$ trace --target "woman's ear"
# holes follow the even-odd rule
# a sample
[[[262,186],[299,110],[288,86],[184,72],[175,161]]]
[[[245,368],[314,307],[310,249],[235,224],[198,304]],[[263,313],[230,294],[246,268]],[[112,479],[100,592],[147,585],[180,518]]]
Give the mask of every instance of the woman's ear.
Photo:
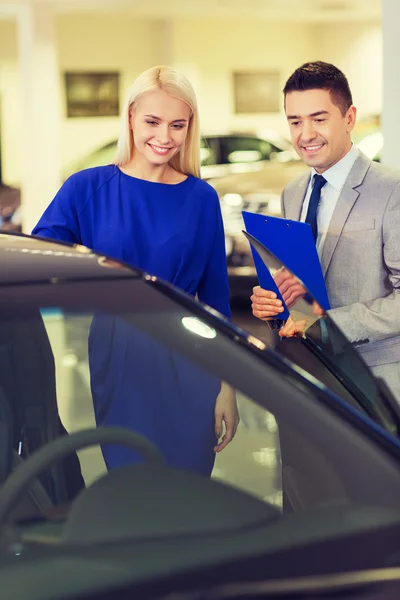
[[[133,127],[134,115],[135,114],[134,111],[132,104],[129,108],[128,116],[129,128],[129,129],[133,131]]]

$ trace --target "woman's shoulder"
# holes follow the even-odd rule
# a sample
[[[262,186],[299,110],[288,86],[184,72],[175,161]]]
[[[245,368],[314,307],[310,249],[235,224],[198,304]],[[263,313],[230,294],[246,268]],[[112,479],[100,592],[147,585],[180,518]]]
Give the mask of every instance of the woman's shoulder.
[[[112,180],[116,175],[118,171],[117,167],[114,165],[109,165],[103,166],[94,167],[79,171],[71,175],[67,180],[80,187],[101,185],[107,182]]]
[[[194,176],[190,176],[193,182],[193,189],[197,194],[201,195],[203,199],[209,199],[210,204],[214,204],[219,201],[218,195],[214,187],[207,182],[199,178]]]
[[[73,202],[80,211],[86,206],[89,201],[103,194],[108,194],[116,177],[118,171],[116,165],[95,167],[79,171],[73,174],[64,182],[57,195],[58,198],[63,199],[62,201]]]

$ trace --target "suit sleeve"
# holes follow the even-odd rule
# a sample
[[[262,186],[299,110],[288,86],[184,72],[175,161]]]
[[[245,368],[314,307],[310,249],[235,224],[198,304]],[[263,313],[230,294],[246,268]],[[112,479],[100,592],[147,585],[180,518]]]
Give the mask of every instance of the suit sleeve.
[[[215,225],[212,237],[210,239],[211,246],[205,270],[200,282],[197,293],[199,300],[207,304],[221,313],[228,318],[231,318],[230,299],[230,293],[228,279],[224,229],[220,205],[217,194],[215,192],[215,200],[216,198],[213,220]]]
[[[32,231],[32,235],[73,243],[81,243],[81,238],[76,203],[75,183],[73,175],[65,182],[41,217],[39,221]]]
[[[358,302],[347,306],[333,309],[328,312],[331,317],[351,342],[356,342],[363,339],[373,342],[392,337],[400,334],[400,245],[399,241],[400,223],[400,183],[394,190],[388,202],[383,221],[383,258],[387,271],[391,289],[387,296],[375,299],[365,303]]]
[[[281,216],[284,218],[286,218],[285,204],[284,193],[284,189],[281,194]]]

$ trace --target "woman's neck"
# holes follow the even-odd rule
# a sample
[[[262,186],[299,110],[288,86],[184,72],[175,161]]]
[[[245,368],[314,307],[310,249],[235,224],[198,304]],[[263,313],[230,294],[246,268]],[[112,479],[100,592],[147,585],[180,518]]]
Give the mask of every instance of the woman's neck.
[[[153,165],[147,161],[145,163],[134,157],[130,162],[120,167],[120,170],[124,173],[133,177],[157,183],[178,183],[186,179],[186,175],[180,173],[171,167],[168,163],[159,166]]]

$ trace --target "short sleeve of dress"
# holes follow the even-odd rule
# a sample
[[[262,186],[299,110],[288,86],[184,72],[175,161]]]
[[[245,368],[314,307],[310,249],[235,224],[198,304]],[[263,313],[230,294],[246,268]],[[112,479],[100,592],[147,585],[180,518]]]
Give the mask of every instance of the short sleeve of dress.
[[[220,312],[228,318],[231,318],[230,297],[225,246],[225,239],[223,223],[219,199],[217,193],[210,187],[210,191],[213,195],[212,209],[210,213],[208,221],[210,226],[213,225],[213,233],[210,237],[210,242],[211,246],[205,271],[200,281],[198,289],[198,299]]]
[[[76,203],[76,196],[74,176],[70,176],[65,182],[41,217],[39,221],[32,231],[32,235],[63,241],[74,243],[81,243],[78,217]]]

